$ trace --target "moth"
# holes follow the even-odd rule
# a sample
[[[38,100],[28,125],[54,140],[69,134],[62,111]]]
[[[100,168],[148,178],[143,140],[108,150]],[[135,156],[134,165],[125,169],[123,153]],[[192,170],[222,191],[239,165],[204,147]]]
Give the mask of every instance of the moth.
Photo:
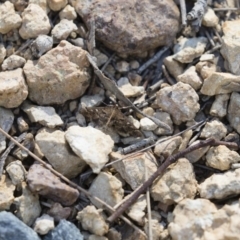
[[[88,121],[92,121],[96,123],[101,126],[111,127],[120,135],[126,137],[130,136],[137,137],[142,137],[142,135],[141,131],[136,128],[121,111],[121,110],[116,107],[112,106],[107,106],[109,107],[100,107],[82,108],[80,112],[83,114]]]

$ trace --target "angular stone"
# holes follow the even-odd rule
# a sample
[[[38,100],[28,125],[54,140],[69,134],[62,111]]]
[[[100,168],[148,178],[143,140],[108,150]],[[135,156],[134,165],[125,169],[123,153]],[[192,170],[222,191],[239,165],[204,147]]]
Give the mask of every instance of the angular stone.
[[[172,117],[174,123],[178,125],[182,123],[183,122],[188,121],[193,119],[200,108],[200,105],[198,104],[199,98],[198,94],[195,91],[190,85],[182,83],[183,82],[178,82],[178,83],[172,86],[163,88],[157,92],[156,101],[155,100],[156,105],[162,109],[164,111],[169,113]]]
[[[28,85],[29,89],[29,97],[33,102],[37,102],[39,105],[56,104],[62,104],[66,101],[72,99],[78,98],[84,93],[88,86],[90,81],[89,67],[89,63],[86,56],[87,52],[82,49],[83,48],[76,47],[67,42],[63,40],[57,47],[48,52],[44,55],[37,61],[28,61],[24,67],[24,71]]]
[[[52,200],[60,203],[66,206],[69,206],[73,204],[77,199],[79,195],[79,192],[75,189],[62,182],[61,180],[47,169],[40,165],[41,164],[34,163],[30,168],[28,172],[27,179],[28,185],[32,192],[36,193]]]
[[[153,117],[157,118],[158,119],[168,125],[171,130],[168,130],[164,128],[159,127],[153,131],[157,135],[168,135],[173,133],[173,122],[172,122],[170,114],[166,112],[160,111],[153,113]]]
[[[86,23],[90,17],[95,19],[96,33],[96,38],[102,42],[108,47],[117,52],[127,54],[141,52],[161,46],[165,45],[172,41],[179,29],[179,11],[175,3],[171,0],[157,1],[151,2],[144,0],[140,1],[112,0],[103,1],[99,0],[89,1],[77,1],[76,6],[76,10]]]
[[[218,25],[219,19],[212,8],[208,8],[207,12],[204,15],[202,20],[202,24],[207,27],[216,27]]]
[[[60,19],[62,19],[75,20],[77,17],[77,13],[76,13],[74,8],[70,5],[67,5],[59,14]]]
[[[68,1],[66,0],[47,0],[49,8],[54,11],[58,11],[62,9],[67,5]]]
[[[51,25],[48,17],[46,13],[39,5],[31,3],[32,4],[29,4],[27,8],[25,8],[22,14],[22,23],[21,27],[19,31],[20,36],[24,39],[35,38],[42,34],[48,34],[51,28]]]
[[[32,43],[30,46],[32,54],[35,58],[39,58],[40,57],[45,53],[52,49],[53,47],[53,38],[47,35],[39,35]]]
[[[91,185],[89,189],[89,191],[93,196],[97,197],[109,205],[113,207],[122,200],[124,195],[124,191],[122,187],[122,183],[115,177],[110,174],[104,172],[100,172],[96,178],[94,180]],[[91,202],[96,206],[99,208],[103,208],[103,206],[98,202],[91,198]]]
[[[4,174],[1,176],[0,185],[0,211],[6,210],[9,209],[14,200],[14,193],[15,187],[12,183],[11,180],[7,177],[8,176]],[[1,237],[1,232],[0,235]]]
[[[99,236],[103,236],[104,235],[108,232],[109,226],[105,221],[104,217],[103,216],[102,210],[98,210],[93,206],[86,206],[82,211],[78,212],[77,219],[81,224],[84,230],[88,230],[91,233],[95,234]]]
[[[65,132],[59,130],[53,131],[46,131],[48,130],[40,132],[36,135],[35,140],[41,151],[55,170],[56,170],[65,176],[69,178],[71,178],[75,177],[80,173],[81,173],[86,166],[86,163],[79,157],[74,154],[68,144],[65,138]]]
[[[31,122],[38,122],[44,126],[51,128],[55,128],[57,126],[61,126],[64,124],[62,120],[58,114],[56,114],[55,109],[52,107],[46,107],[34,105],[30,103],[25,101],[22,106],[21,108],[28,116]]]
[[[140,124],[141,130],[146,131],[154,131],[158,126],[150,119],[146,117],[142,118],[141,117]]]
[[[23,67],[26,62],[26,60],[24,58],[17,55],[12,55],[8,57],[8,58],[3,61],[2,68],[3,71],[8,70],[12,70]],[[1,59],[0,62],[1,64]]]
[[[2,106],[8,108],[13,108],[17,107],[27,98],[28,94],[28,87],[26,84],[24,77],[23,72],[21,68],[17,68],[19,69],[9,71],[1,72],[0,73],[0,106]]]
[[[234,151],[232,151],[228,148],[225,146],[221,145],[216,147],[211,147],[207,153],[206,158],[206,165],[216,169],[218,169],[222,171],[228,170],[231,168],[231,164],[235,163],[240,162],[240,157],[238,153]]]
[[[36,232],[21,221],[14,215],[12,213],[4,211],[3,211],[1,212],[0,213],[0,239],[9,240],[16,240],[20,239],[29,240],[41,240]]]
[[[0,8],[0,14],[1,18],[0,25],[0,33],[5,34],[14,29],[16,29],[21,26],[22,21],[21,17],[15,11],[14,6],[10,1],[6,1],[3,3],[1,3]]]
[[[107,135],[98,130],[91,127],[87,127],[71,126],[66,132],[65,137],[70,146],[75,153],[84,161],[91,167],[94,173],[99,173],[101,169],[108,161],[108,155],[112,150],[114,143],[112,139]]]
[[[180,158],[173,166],[171,165],[159,180],[156,180],[153,184],[151,188],[151,195],[155,201],[159,201],[168,205],[174,204],[179,202],[186,198],[194,198],[196,194],[197,190],[197,182],[195,178],[194,170],[192,164],[185,158]]]
[[[93,50],[93,54],[97,59],[97,66],[99,67],[103,65],[103,64],[107,62],[108,58],[107,55],[104,54],[97,49],[95,49]]]
[[[173,52],[174,50],[174,54],[173,58],[178,61],[182,63],[190,63],[196,58],[202,55],[205,50],[208,41],[206,37],[191,38],[187,38],[181,37],[183,38],[178,39],[178,43],[174,46]]]
[[[33,194],[29,189],[26,183],[27,182],[22,182],[21,186],[22,190],[22,195],[14,199],[14,203],[16,207],[16,216],[23,221],[26,225],[30,226],[33,224],[37,217],[39,217],[42,209],[41,208],[38,195],[37,194]]]
[[[0,64],[3,62],[6,56],[6,50],[3,44],[0,44]]]
[[[227,114],[228,101],[230,97],[230,94],[220,94],[215,96],[215,99],[211,107],[210,111],[210,115],[222,118],[223,116],[224,118]]]
[[[240,94],[236,92],[233,92],[231,95],[229,104],[228,108],[228,112],[227,117],[230,124],[239,134],[240,132],[240,121],[239,117],[240,111]]]
[[[67,219],[70,215],[72,211],[73,210],[69,207],[64,207],[59,203],[54,203],[54,205],[53,203],[51,207],[47,212],[48,214],[53,217],[56,222],[58,222],[63,219]]]
[[[223,94],[230,93],[236,91],[240,91],[240,76],[237,76],[230,73],[216,72],[214,73],[213,73],[208,77],[204,80],[201,90],[200,90],[202,94],[206,95],[211,96],[219,94]]]
[[[43,214],[41,217],[37,218],[34,224],[34,231],[42,235],[43,235],[47,234],[50,230],[54,229],[55,225],[54,227],[54,219],[50,216],[46,214]]]
[[[200,194],[201,198],[214,199],[223,199],[227,197],[232,195],[236,195],[240,193],[240,180],[239,182],[240,174],[240,169],[237,169],[233,171],[229,171],[222,173],[216,173],[212,175],[212,176],[208,178],[198,186],[198,190]]]
[[[83,240],[83,235],[81,234],[79,229],[72,223],[63,219],[64,220],[61,220],[57,226],[46,235],[43,238],[43,240],[49,240],[66,239],[71,240],[69,239],[76,240]]]
[[[196,64],[196,70],[200,75],[203,78],[201,79],[205,79],[211,76],[213,73],[221,71],[219,70],[219,66],[218,68],[214,63],[207,61],[201,62],[200,60],[200,62]]]

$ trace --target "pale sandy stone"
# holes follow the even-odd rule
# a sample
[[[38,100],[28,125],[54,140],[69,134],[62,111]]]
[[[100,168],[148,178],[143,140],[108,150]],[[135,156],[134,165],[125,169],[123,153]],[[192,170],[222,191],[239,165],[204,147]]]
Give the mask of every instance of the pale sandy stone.
[[[0,44],[0,64],[3,62],[6,56],[6,50],[3,44]]]
[[[218,25],[219,19],[215,13],[212,8],[208,8],[207,12],[204,15],[202,20],[202,24],[207,27],[216,27]]]
[[[230,94],[220,94],[215,96],[215,99],[211,107],[210,111],[210,115],[222,118],[223,117],[225,117],[227,115],[228,103],[230,96]]]
[[[119,61],[116,63],[116,67],[115,67],[118,72],[123,73],[128,72],[130,69],[129,63],[125,61]]]
[[[153,131],[158,127],[153,121],[146,117],[144,117],[140,119],[140,124],[141,130],[146,131]]]
[[[66,0],[47,0],[49,8],[54,11],[58,11],[62,9],[67,5],[68,1]]]
[[[13,184],[16,185],[20,185],[26,178],[27,171],[26,170],[22,164],[22,162],[18,160],[12,162],[7,165],[6,170],[10,177]]]
[[[173,54],[172,56],[169,56],[165,58],[163,62],[167,68],[167,69],[169,72],[175,79],[184,72],[184,64],[181,63],[174,59],[174,58]]]
[[[64,19],[73,20],[77,18],[77,14],[74,8],[75,7],[70,6],[72,5],[67,5],[59,14],[60,19]]]
[[[46,214],[43,214],[41,217],[37,218],[34,224],[34,231],[41,235],[43,235],[47,234],[50,230],[54,229],[55,225],[54,227],[54,221],[53,217],[50,216]]]
[[[23,67],[26,62],[27,61],[23,58],[17,55],[12,55],[10,56],[3,61],[2,66],[2,70],[12,70],[14,69]],[[1,59],[0,61],[1,63]]]
[[[163,122],[169,126],[170,130],[168,130],[164,128],[159,127],[153,131],[157,135],[168,135],[173,133],[173,122],[172,122],[170,114],[166,112],[160,111],[153,113],[153,116],[158,119],[162,122]]]
[[[202,61],[204,62],[200,62],[196,64],[196,71],[199,73],[202,78],[202,79],[206,79],[207,77],[211,76],[212,73],[219,71],[219,67],[217,67],[214,63],[207,61]]]
[[[103,64],[107,62],[108,58],[107,55],[104,54],[97,49],[95,49],[93,50],[93,54],[97,59],[97,66],[99,67],[103,65]]]

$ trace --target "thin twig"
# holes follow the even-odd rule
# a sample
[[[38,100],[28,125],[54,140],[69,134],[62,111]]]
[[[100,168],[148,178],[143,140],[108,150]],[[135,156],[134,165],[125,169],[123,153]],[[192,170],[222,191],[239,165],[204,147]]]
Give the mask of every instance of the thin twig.
[[[169,84],[170,83],[172,85],[176,84],[175,83],[171,78],[168,73],[166,69],[165,65],[162,65],[162,67],[163,73],[165,77]]]
[[[116,54],[115,51],[108,59],[105,63],[101,68],[101,71],[104,71],[108,65],[112,60]]]
[[[184,150],[177,153],[167,158],[165,162],[158,168],[156,172],[152,174],[148,180],[141,185],[140,186],[140,187],[135,190],[127,200],[127,201],[122,204],[107,220],[108,222],[112,222],[116,220],[119,216],[121,216],[123,212],[137,200],[139,196],[145,192],[147,188],[151,186],[153,182],[156,178],[161,178],[164,172],[167,168],[170,165],[175,162],[181,157],[197,149],[207,146],[211,146],[224,145],[228,147],[230,147],[234,149],[238,149],[238,145],[236,143],[232,143],[220,141],[219,141],[212,138],[202,141],[199,142],[199,143],[189,147]]]
[[[89,199],[91,198],[93,199],[105,207],[108,211],[113,212],[115,211],[114,208],[109,205],[103,201],[99,198],[93,195],[83,188],[71,181],[67,178],[55,170],[49,165],[33,153],[28,149],[18,142],[7,133],[1,128],[0,127],[0,132],[6,137],[9,139],[20,148],[24,150],[32,157],[55,175],[65,182],[69,184],[71,187],[75,188],[80,192],[84,193]],[[124,221],[140,233],[145,236],[147,235],[130,221],[130,220],[123,216],[121,216],[121,219]]]
[[[215,12],[220,11],[237,11],[240,9],[238,8],[232,8],[228,7],[230,8],[227,7],[225,8],[213,8],[213,9]]]
[[[95,47],[95,21],[96,20],[92,19],[89,22],[89,30],[88,34],[87,43],[86,41],[87,48],[90,54],[93,55],[93,51]]]
[[[162,49],[151,58],[138,69],[137,73],[140,74],[152,64],[158,60],[169,48],[170,47],[163,47]]]
[[[186,26],[187,21],[186,20],[186,7],[185,0],[181,0],[179,1],[180,5],[181,13],[182,25],[183,27]]]
[[[2,175],[4,164],[5,166],[5,162],[10,152],[15,145],[15,143],[14,142],[10,142],[9,146],[8,147],[5,151],[1,156],[0,161],[0,180]],[[15,139],[17,142],[19,142],[23,141],[27,134],[26,132],[24,133],[23,133],[18,137]]]
[[[206,31],[204,31],[212,47],[215,47],[216,46],[212,38],[206,29],[204,30]]]

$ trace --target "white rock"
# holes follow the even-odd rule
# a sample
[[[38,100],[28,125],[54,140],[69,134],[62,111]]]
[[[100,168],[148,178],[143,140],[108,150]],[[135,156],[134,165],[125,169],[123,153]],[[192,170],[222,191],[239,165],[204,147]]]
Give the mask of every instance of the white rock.
[[[208,77],[204,80],[201,90],[200,90],[202,94],[206,95],[211,96],[219,94],[223,94],[230,93],[236,91],[240,91],[240,85],[239,87],[240,80],[240,76],[237,76],[230,73],[216,72],[214,73],[213,73]]]
[[[38,58],[42,56],[43,54],[52,49],[53,45],[53,38],[47,35],[39,35],[32,43],[30,47],[31,47],[31,50],[34,57]]]
[[[20,185],[26,178],[27,171],[26,170],[22,164],[22,162],[18,160],[12,162],[7,165],[6,170],[10,177],[13,184],[16,185]]]
[[[107,135],[98,130],[91,127],[85,127],[71,126],[66,132],[65,137],[73,151],[91,167],[94,173],[99,173],[101,169],[109,160],[108,155],[112,150],[114,143],[112,139]]]
[[[220,140],[225,137],[227,133],[227,129],[225,125],[221,122],[218,120],[214,120],[210,122],[208,122],[206,123],[201,133],[200,137],[203,138],[207,138],[205,139],[212,137],[210,138],[215,138],[216,140]]]
[[[168,218],[168,222],[170,222],[168,226],[168,230],[172,239],[175,240],[193,240],[212,239],[210,238],[205,238],[204,235],[205,231],[211,228],[213,221],[214,215],[217,211],[216,207],[213,203],[206,199],[194,199],[196,200],[188,199],[184,199],[176,206],[172,214]],[[211,238],[214,239],[216,238]]]
[[[10,1],[6,1],[3,3],[1,3],[0,8],[0,29],[0,33],[5,34],[12,30],[17,28],[21,26],[22,21],[21,17],[15,11],[14,6]],[[1,64],[1,60],[0,62]]]
[[[92,107],[96,107],[100,105],[103,101],[105,98],[106,97],[102,94],[96,94],[94,95],[84,95],[81,99],[81,106],[84,107],[90,108]]]
[[[14,199],[14,203],[16,206],[16,216],[22,220],[26,225],[30,226],[33,224],[37,217],[39,217],[41,212],[41,208],[39,200],[38,194],[33,194],[28,187],[26,183],[27,182],[22,182],[22,194],[21,196]]]
[[[156,112],[152,115],[156,118],[163,122],[169,126],[171,130],[168,130],[164,128],[159,127],[153,131],[157,135],[168,135],[173,133],[173,122],[172,122],[170,114],[166,112],[160,111],[162,112],[158,111],[160,112]]]
[[[181,201],[186,198],[194,198],[196,194],[197,190],[197,182],[195,178],[194,170],[192,164],[185,158],[180,158],[175,164],[170,166],[160,179],[154,182],[151,188],[151,195],[155,201],[159,201],[165,204],[170,205],[175,203],[179,203]]]
[[[14,120],[14,116],[11,110],[0,107],[0,127],[6,132],[8,132],[11,128]],[[1,153],[5,150],[6,146],[6,140],[5,142],[6,137],[2,134],[0,132],[0,153]]]
[[[54,221],[53,217],[50,216],[46,214],[43,214],[41,217],[37,218],[34,224],[34,231],[41,235],[43,235],[47,234],[50,230],[54,229],[55,225],[54,226]]]
[[[108,59],[107,55],[104,54],[97,49],[95,49],[93,50],[93,54],[97,59],[97,66],[99,67],[103,65],[105,63],[106,63]]]
[[[178,43],[174,46],[173,52],[174,50],[174,54],[173,58],[178,61],[182,63],[190,63],[196,58],[202,55],[205,50],[208,40],[204,37],[199,37],[197,38],[182,38],[178,39]]]
[[[23,118],[24,117],[18,117],[17,120],[18,128],[21,133],[27,131],[29,129],[29,125],[27,123]]]
[[[155,219],[151,219],[151,223],[152,239],[155,240],[164,239],[166,238],[162,238],[161,235],[164,230],[164,226],[160,223],[159,222],[159,221]],[[146,220],[144,228],[144,232],[148,235],[149,231],[149,220]]]
[[[27,98],[28,94],[28,88],[25,81],[22,69],[18,68],[19,69],[9,71],[1,72],[0,73],[0,106],[2,106],[8,108],[12,108],[17,107]]]
[[[62,120],[58,114],[56,113],[54,108],[52,107],[46,107],[34,105],[28,102],[24,102],[21,108],[28,116],[31,122],[38,122],[44,126],[51,128],[55,128],[57,126],[61,126],[64,124]]]
[[[184,65],[178,61],[174,59],[174,55],[170,56],[167,57],[163,59],[165,60],[163,62],[169,72],[175,79],[184,72]]]
[[[56,39],[59,40],[63,40],[67,39],[71,32],[76,31],[78,29],[76,25],[74,24],[72,20],[64,19],[62,19],[59,23],[55,25],[51,32],[52,36]]]
[[[153,131],[158,127],[153,121],[146,117],[144,117],[140,119],[140,124],[141,130],[146,131]]]
[[[86,206],[82,211],[78,212],[76,219],[77,217],[77,219],[81,224],[84,230],[88,230],[91,233],[101,236],[105,235],[108,231],[109,227],[107,223],[105,221],[102,212],[102,210],[98,210],[93,206]]]
[[[116,70],[121,73],[125,73],[129,71],[130,69],[129,63],[125,61],[120,61],[116,63]]]
[[[22,23],[21,27],[19,31],[20,36],[24,39],[35,38],[42,34],[48,34],[51,28],[50,22],[48,17],[46,13],[39,5],[30,3],[28,6],[23,12],[22,15]]]
[[[159,143],[155,146],[154,150],[154,154],[160,157],[161,155],[164,158],[166,158],[173,154],[172,153],[177,151],[182,142],[182,137],[178,136],[177,136],[161,143]]]
[[[47,1],[49,0],[29,0],[29,5],[31,3],[39,5],[47,14],[50,10],[47,4]]]
[[[228,108],[228,112],[227,117],[230,124],[239,134],[240,132],[240,117],[239,119],[240,110],[239,106],[240,102],[240,94],[236,92],[233,92],[231,95],[229,104]]]
[[[71,5],[67,5],[59,14],[60,19],[75,20],[77,18],[77,14],[75,10]]]
[[[224,173],[213,174],[212,176],[208,178],[198,186],[199,193],[202,198],[213,199],[223,199],[231,195],[236,195],[240,193],[240,183],[239,179],[240,175],[240,169],[237,169],[233,171],[228,171]]]
[[[58,11],[62,9],[67,5],[68,1],[66,0],[47,0],[49,8],[54,11]]]
[[[140,122],[131,115],[130,115],[127,117],[129,121],[133,124],[136,129],[139,129],[140,127]]]
[[[215,99],[212,105],[210,110],[210,114],[213,116],[219,117],[221,118],[227,115],[228,99],[229,101],[230,95],[231,94],[220,94],[215,96]]]
[[[195,90],[199,90],[202,85],[202,81],[200,77],[196,71],[196,67],[194,66],[192,66],[189,68],[182,74],[177,77],[177,80],[190,85]]]
[[[183,122],[188,121],[193,119],[200,108],[200,105],[198,104],[199,98],[198,94],[195,91],[189,84],[185,84],[181,82],[178,82],[178,83],[174,85],[169,87],[165,87],[157,92],[156,100],[155,102],[158,107],[162,108],[162,110],[169,113],[172,117],[174,123],[178,125],[182,123]]]
[[[3,61],[2,68],[3,71],[7,70],[11,70],[23,67],[26,62],[27,61],[23,58],[17,55],[12,55],[10,56],[6,59]],[[1,63],[1,59],[0,61]]]
[[[6,56],[6,50],[3,44],[0,44],[0,64],[3,62]]]
[[[215,58],[214,54],[208,54],[206,53],[202,55],[199,60],[201,62],[210,61],[208,62],[214,63],[214,58]]]
[[[202,20],[202,24],[207,27],[216,27],[218,25],[219,19],[216,15],[212,8],[208,8],[206,13],[204,15]]]
[[[130,208],[127,210],[127,214],[132,220],[136,221],[139,225],[143,226],[144,224],[145,211],[147,204],[146,200],[146,196],[144,195],[140,195],[136,202],[132,204]]]
[[[215,147],[211,147],[207,153],[206,158],[206,165],[219,170],[223,171],[227,170],[231,168],[231,164],[235,163],[240,162],[240,157],[238,153],[234,151],[232,151],[225,146],[223,145],[222,145]]]
[[[65,134],[64,132],[59,130],[54,131],[50,131],[46,130],[37,134],[35,137],[36,142],[40,149],[40,150],[45,156],[49,162],[53,167],[56,170],[65,176],[69,178],[72,178],[76,176],[80,173],[81,173],[84,168],[86,164],[81,158],[72,153],[71,149],[70,149],[66,140],[65,139]]]
[[[1,176],[0,183],[0,211],[7,210],[9,209],[14,200],[14,194],[15,186],[7,176],[8,175],[4,174]]]
[[[122,200],[124,195],[124,191],[122,187],[122,183],[115,177],[108,173],[102,172],[100,172],[96,178],[94,180],[91,185],[89,189],[90,194],[101,199],[104,202],[113,207]],[[103,206],[98,202],[91,198],[91,202],[96,206],[99,208],[103,208],[105,206]]]
[[[155,158],[150,152],[145,152],[147,153],[140,153],[136,156],[128,157],[128,158],[121,161],[113,164],[113,167],[119,172],[121,176],[131,187],[134,190],[144,182],[145,182],[145,168],[147,168],[147,172],[149,176],[153,174],[157,169],[157,164]],[[122,158],[122,155],[121,155],[117,153],[111,153],[111,156],[114,160]]]
[[[220,71],[219,67],[217,67],[214,63],[207,61],[205,61],[201,62],[201,61],[196,64],[196,70],[200,75],[203,78],[201,79],[205,79],[211,76],[211,74],[216,72]]]
[[[64,40],[59,43],[59,45],[48,52],[37,61],[27,61],[24,67],[24,71],[28,85],[29,91],[29,99],[41,105],[58,104],[63,104],[66,100],[75,99],[83,95],[83,94],[89,85],[90,80],[89,63],[86,54],[88,53],[81,48],[75,46]]]
[[[132,86],[129,82],[128,78],[124,77],[123,77],[119,79],[117,83],[119,88],[126,97],[135,97],[140,95],[144,93],[144,87],[142,86]]]

